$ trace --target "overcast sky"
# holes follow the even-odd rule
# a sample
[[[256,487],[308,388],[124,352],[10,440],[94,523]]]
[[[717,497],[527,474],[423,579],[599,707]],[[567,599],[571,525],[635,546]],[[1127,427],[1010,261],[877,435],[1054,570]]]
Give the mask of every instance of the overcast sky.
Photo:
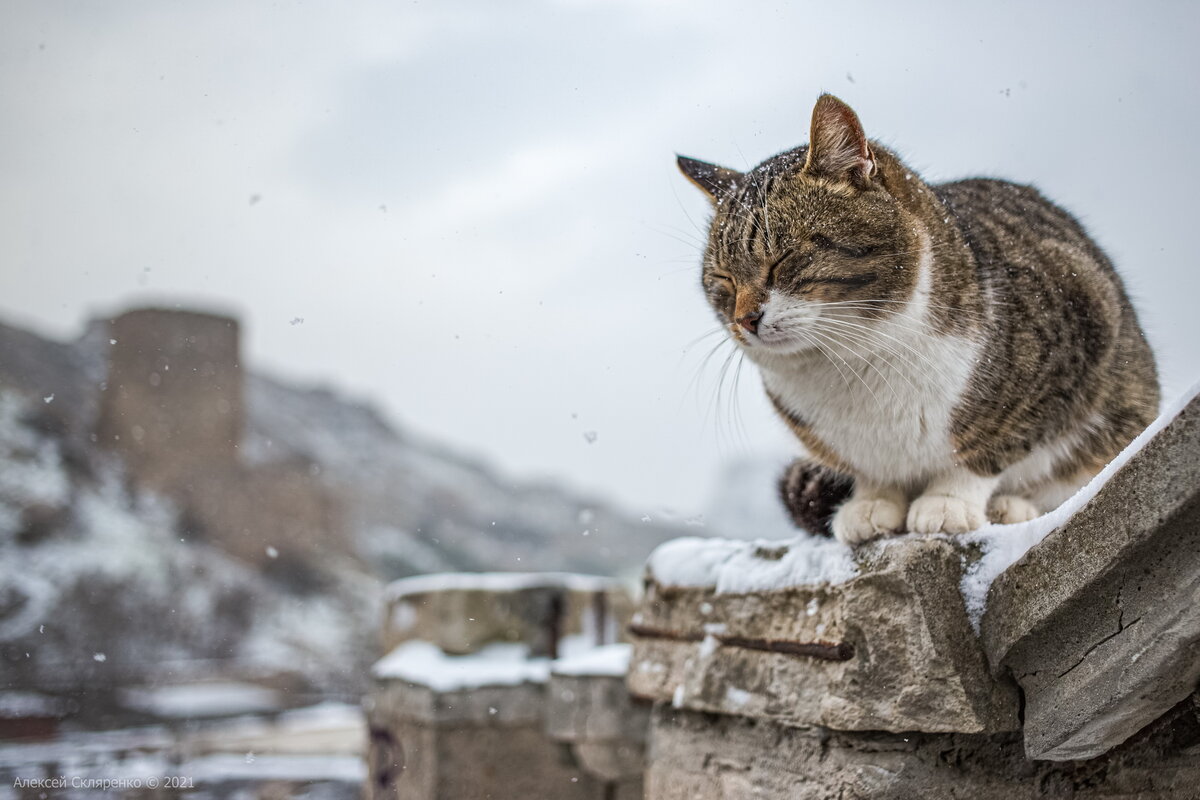
[[[722,353],[700,369],[715,324],[698,289],[698,259],[708,205],[674,170],[675,151],[741,168],[805,141],[812,102],[823,89],[856,107],[869,135],[891,145],[930,181],[984,174],[1036,184],[1079,216],[1122,269],[1158,353],[1168,397],[1200,379],[1200,271],[1195,248],[1200,5],[1189,3],[771,3],[521,0],[478,2],[35,2],[5,2],[0,17],[0,318],[60,337],[75,336],[87,317],[154,301],[242,315],[250,368],[372,400],[398,425],[484,458],[514,476],[555,478],[616,500],[635,513],[703,510],[721,463],[738,456],[787,454],[793,446],[766,406],[751,366],[743,368],[739,401],[714,402]]]

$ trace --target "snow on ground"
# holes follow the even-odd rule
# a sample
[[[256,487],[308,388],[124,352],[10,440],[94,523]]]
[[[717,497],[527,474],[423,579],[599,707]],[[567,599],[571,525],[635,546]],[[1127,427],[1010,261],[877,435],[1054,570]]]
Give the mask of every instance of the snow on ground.
[[[627,672],[633,646],[627,643],[616,643],[592,648],[578,655],[561,658],[553,662],[551,669],[553,674],[571,676],[623,677]]]
[[[287,781],[296,782],[329,781],[352,783],[361,783],[367,776],[367,765],[362,758],[352,756],[322,755],[285,755],[247,756],[227,753],[209,755],[184,761],[178,768],[177,774],[187,775],[199,785],[225,781]]]
[[[193,718],[255,713],[277,710],[281,705],[281,698],[276,691],[258,685],[236,682],[211,682],[168,686],[125,689],[120,692],[121,703],[127,707],[148,713],[161,718]]]
[[[977,632],[986,606],[986,596],[991,585],[997,577],[1049,534],[1062,525],[1094,498],[1107,481],[1163,429],[1174,420],[1185,407],[1200,394],[1200,382],[1173,403],[1110,463],[1086,485],[1058,508],[1033,520],[1013,525],[989,525],[979,530],[961,537],[961,541],[980,544],[983,556],[968,568],[962,579],[960,587],[971,621]]]
[[[749,541],[687,537],[670,541],[659,546],[650,556],[647,570],[660,585],[687,587],[714,587],[718,593],[740,593],[774,590],[791,586],[842,583],[858,574],[851,548],[835,540],[806,534],[786,540],[763,540]]]
[[[326,703],[287,712],[274,717],[253,716],[190,723],[185,726],[150,726],[107,731],[70,732],[44,741],[0,742],[0,776],[30,778],[67,775],[88,779],[142,779],[172,775],[189,777],[201,792],[215,783],[275,781],[356,783],[365,778],[366,722],[361,708],[352,705]]]
[[[36,717],[52,717],[59,716],[62,712],[62,704],[57,698],[33,692],[17,691],[0,691],[0,719],[9,718]]]
[[[15,393],[0,390],[0,508],[16,509],[39,505],[61,507],[69,500],[70,486],[57,445],[51,440],[38,434],[22,422],[23,417],[30,412],[30,403]]]

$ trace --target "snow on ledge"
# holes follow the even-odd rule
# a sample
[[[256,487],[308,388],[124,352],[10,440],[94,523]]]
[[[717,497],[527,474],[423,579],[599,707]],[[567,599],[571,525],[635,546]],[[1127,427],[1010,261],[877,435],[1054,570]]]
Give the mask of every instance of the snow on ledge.
[[[526,683],[542,684],[546,682],[552,670],[558,672],[558,664],[566,664],[568,669],[573,662],[578,662],[586,670],[605,661],[610,668],[618,655],[611,653],[592,656],[598,651],[607,651],[610,646],[596,646],[590,636],[574,634],[563,637],[559,644],[561,658],[557,661],[542,657],[531,657],[528,645],[521,643],[492,643],[469,655],[448,655],[435,644],[421,640],[410,640],[399,645],[377,662],[372,669],[373,676],[378,679],[403,681],[428,687],[439,692],[446,692],[497,686],[515,686]],[[597,674],[581,671],[567,674]]]
[[[616,643],[593,648],[578,655],[562,658],[554,662],[551,670],[554,675],[598,677],[624,677],[628,669],[633,645],[626,643]]]
[[[650,555],[647,565],[650,576],[662,586],[715,588],[718,593],[743,593],[775,590],[794,586],[842,583],[858,575],[852,549],[836,540],[804,534],[790,540],[759,540],[753,541],[687,537],[664,542]]]
[[[478,653],[462,656],[448,655],[435,645],[427,641],[412,640],[399,645],[374,665],[372,672],[377,679],[397,679],[426,686],[436,691],[444,692],[492,686],[514,686],[526,683],[544,683],[549,676],[550,660],[545,658],[530,658],[528,645],[513,643],[497,643],[485,646]]]
[[[664,587],[714,588],[719,593],[745,593],[845,582],[859,574],[851,548],[834,540],[802,534],[794,539],[753,541],[687,537],[664,542],[651,554],[647,563],[648,576]],[[1103,470],[1060,507],[1029,522],[1011,525],[988,525],[972,533],[951,537],[952,541],[979,546],[983,556],[967,568],[959,585],[972,626],[978,632],[991,582],[1039,542],[1063,524],[1094,497],[1105,483],[1200,394],[1199,382],[1171,405]],[[908,536],[886,540],[885,546],[902,541]]]
[[[615,579],[598,576],[561,572],[484,572],[478,573],[455,572],[419,575],[394,581],[387,586],[386,593],[387,600],[396,600],[407,596],[447,590],[469,590],[495,592],[506,592],[545,587],[562,587],[568,590],[584,592],[601,592],[619,585]]]
[[[1200,394],[1199,382],[1173,403],[1111,462],[1087,484],[1055,510],[1027,522],[1009,525],[990,525],[960,537],[960,542],[980,544],[983,556],[968,568],[961,581],[960,588],[971,623],[977,634],[985,610],[988,590],[996,578],[1054,530],[1060,527],[1095,497],[1108,480],[1161,431],[1171,423],[1188,404]]]

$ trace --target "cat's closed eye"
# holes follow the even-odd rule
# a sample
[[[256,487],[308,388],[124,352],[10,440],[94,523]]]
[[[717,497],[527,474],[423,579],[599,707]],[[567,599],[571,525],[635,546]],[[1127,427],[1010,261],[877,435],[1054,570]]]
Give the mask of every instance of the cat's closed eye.
[[[728,275],[720,273],[714,273],[707,276],[705,283],[707,288],[710,293],[722,295],[727,294],[732,294],[736,292],[736,283],[732,277]]]
[[[862,258],[873,254],[876,250],[874,246],[858,245],[835,242],[828,238],[820,234],[814,234],[810,239],[818,249],[836,251],[845,255],[857,258]]]

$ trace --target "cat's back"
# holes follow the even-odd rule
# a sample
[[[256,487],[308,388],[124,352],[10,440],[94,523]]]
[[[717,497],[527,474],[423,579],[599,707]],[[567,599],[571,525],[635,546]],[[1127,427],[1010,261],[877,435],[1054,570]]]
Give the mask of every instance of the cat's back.
[[[981,326],[985,366],[977,370],[955,420],[961,449],[973,452],[980,471],[994,471],[1001,464],[1014,462],[1026,444],[1066,436],[1086,440],[1065,469],[1095,470],[1118,452],[1157,413],[1158,387],[1153,357],[1123,284],[1111,261],[1072,215],[1029,186],[991,179],[968,179],[932,187],[948,212],[947,222],[956,225],[972,254],[973,270],[986,299],[986,323]]]
[[[1034,187],[997,179],[973,178],[936,185],[932,187],[963,234],[984,277],[998,267],[1011,266],[1047,250],[1073,249],[1077,257],[1104,275],[1106,282],[1115,283],[1120,290],[1120,280],[1110,260],[1071,214],[1045,197]]]

